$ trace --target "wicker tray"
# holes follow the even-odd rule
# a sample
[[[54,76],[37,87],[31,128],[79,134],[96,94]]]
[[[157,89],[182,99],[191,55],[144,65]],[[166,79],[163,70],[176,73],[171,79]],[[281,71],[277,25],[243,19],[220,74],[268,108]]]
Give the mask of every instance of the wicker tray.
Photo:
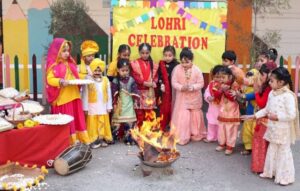
[[[31,115],[29,112],[25,112],[24,110],[24,107],[21,103],[22,111],[19,115],[20,115],[24,118],[22,119],[17,119],[16,116],[16,106],[14,107],[12,116],[5,116],[5,119],[9,122],[16,126],[20,123],[24,123],[24,121],[28,120],[26,119],[31,119],[32,116]]]
[[[10,190],[17,189],[15,190],[23,189],[27,187],[30,187],[37,184],[41,181],[44,180],[45,175],[47,174],[47,170],[43,166],[42,169],[34,167],[23,167],[21,166],[17,163],[12,163],[10,162],[6,164],[1,166],[0,167],[0,190]]]

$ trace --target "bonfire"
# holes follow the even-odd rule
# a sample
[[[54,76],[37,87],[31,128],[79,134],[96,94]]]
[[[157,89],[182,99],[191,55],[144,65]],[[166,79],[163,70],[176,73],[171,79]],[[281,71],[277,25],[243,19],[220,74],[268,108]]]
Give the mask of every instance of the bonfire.
[[[177,142],[174,135],[169,132],[165,132],[161,131],[160,124],[161,118],[156,118],[156,113],[153,111],[146,113],[146,119],[143,124],[140,128],[136,127],[133,129],[131,131],[132,138],[136,141],[141,151],[139,156],[142,161],[149,165],[153,164],[153,165],[157,164],[164,165],[169,165],[175,161],[180,155],[176,148],[176,144]]]

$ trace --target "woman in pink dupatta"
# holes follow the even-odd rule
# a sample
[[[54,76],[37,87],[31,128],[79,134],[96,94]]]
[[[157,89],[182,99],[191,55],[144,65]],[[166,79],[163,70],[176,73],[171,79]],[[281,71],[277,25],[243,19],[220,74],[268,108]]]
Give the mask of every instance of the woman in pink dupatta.
[[[186,145],[190,140],[199,141],[206,138],[206,130],[204,122],[203,113],[201,109],[202,107],[202,95],[201,90],[204,86],[204,82],[202,73],[198,67],[192,64],[193,58],[193,54],[190,49],[184,48],[180,55],[181,64],[175,67],[172,76],[172,86],[175,90],[175,101],[172,114],[171,125],[171,132],[174,133],[179,142],[180,145]]]
[[[74,120],[70,124],[70,132],[71,136],[70,140],[72,145],[78,141],[88,144],[90,143],[88,135],[86,130],[86,126],[85,119],[82,107],[82,103],[80,97],[80,88],[77,86],[69,85],[68,80],[79,79],[79,77],[74,59],[70,56],[71,48],[71,43],[62,38],[55,38],[48,49],[46,71],[46,83],[47,99],[51,106],[51,110],[52,114],[67,114],[74,117]]]

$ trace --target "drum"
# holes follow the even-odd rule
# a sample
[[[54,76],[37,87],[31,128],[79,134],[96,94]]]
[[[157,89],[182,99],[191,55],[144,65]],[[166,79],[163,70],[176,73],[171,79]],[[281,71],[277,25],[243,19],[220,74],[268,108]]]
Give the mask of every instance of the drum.
[[[92,159],[92,152],[89,146],[81,143],[71,146],[65,150],[57,157],[56,158],[54,162],[54,167],[57,173],[61,175],[67,175],[75,172],[86,166],[85,165]]]

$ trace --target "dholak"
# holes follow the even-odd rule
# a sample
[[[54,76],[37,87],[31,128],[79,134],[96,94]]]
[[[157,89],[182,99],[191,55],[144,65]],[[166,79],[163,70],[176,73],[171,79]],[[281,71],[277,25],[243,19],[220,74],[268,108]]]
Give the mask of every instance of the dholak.
[[[89,146],[80,143],[73,146],[71,146],[65,150],[55,159],[54,163],[54,167],[57,173],[61,175],[67,175],[75,172],[79,170],[85,166],[92,158],[92,152]]]

